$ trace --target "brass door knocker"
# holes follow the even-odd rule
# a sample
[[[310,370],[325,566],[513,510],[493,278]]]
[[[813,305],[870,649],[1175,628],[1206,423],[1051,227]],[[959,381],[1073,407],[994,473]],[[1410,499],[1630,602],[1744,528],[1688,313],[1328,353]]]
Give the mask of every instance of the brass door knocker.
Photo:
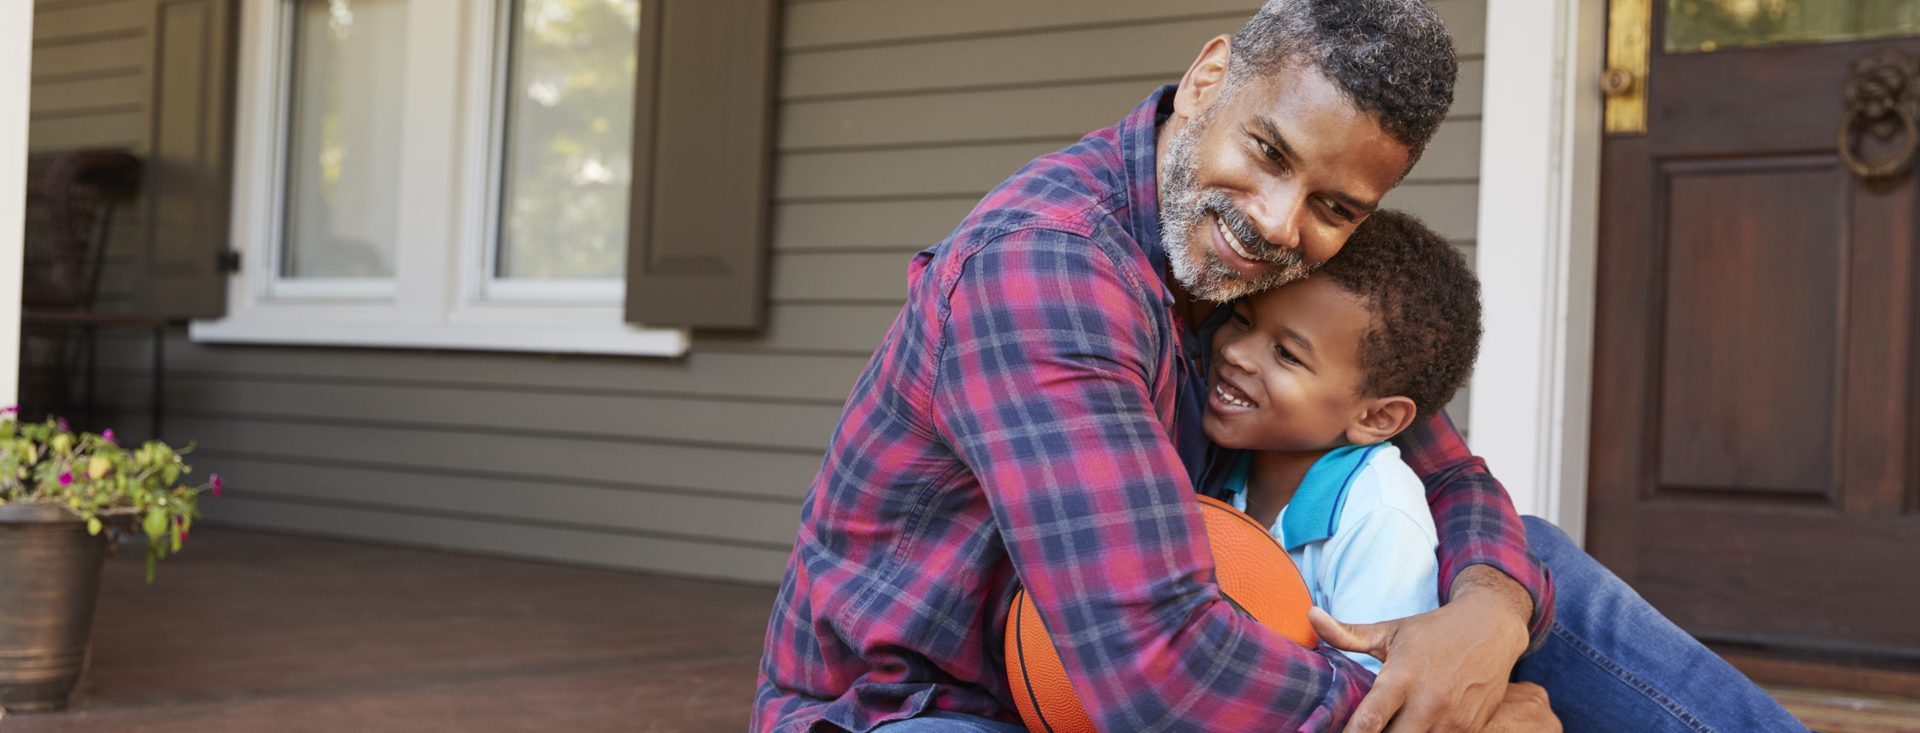
[[[1920,82],[1920,58],[1894,49],[1887,50],[1855,61],[1843,86],[1845,112],[1837,136],[1838,152],[1844,164],[1860,179],[1870,182],[1881,182],[1904,175],[1920,145],[1920,100],[1916,99],[1914,86]],[[1863,131],[1876,140],[1887,141],[1899,134],[1903,142],[1895,155],[1876,163],[1863,160],[1858,152],[1859,133]]]

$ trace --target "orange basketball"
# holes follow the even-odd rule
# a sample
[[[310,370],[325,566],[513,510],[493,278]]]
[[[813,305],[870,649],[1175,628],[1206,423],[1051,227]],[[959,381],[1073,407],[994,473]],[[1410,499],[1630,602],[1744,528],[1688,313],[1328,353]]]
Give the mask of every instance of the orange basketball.
[[[1258,522],[1218,500],[1200,495],[1202,515],[1215,563],[1218,584],[1227,600],[1240,610],[1283,636],[1307,647],[1318,646],[1319,640],[1306,618],[1311,602],[1310,593],[1288,554]],[[1064,668],[1029,596],[1021,589],[1016,591],[1008,617],[1005,642],[1008,679],[1024,724],[1035,733],[1089,733],[1096,730],[1067,679]]]

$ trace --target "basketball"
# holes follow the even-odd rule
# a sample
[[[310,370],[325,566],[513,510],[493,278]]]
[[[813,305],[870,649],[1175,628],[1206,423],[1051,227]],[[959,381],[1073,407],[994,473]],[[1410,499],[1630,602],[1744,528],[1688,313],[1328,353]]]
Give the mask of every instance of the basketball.
[[[1318,646],[1318,638],[1306,618],[1312,604],[1309,591],[1287,553],[1260,523],[1223,502],[1200,495],[1202,514],[1222,593],[1233,606],[1288,639],[1307,647]],[[1091,733],[1095,728],[1066,677],[1065,670],[1030,598],[1022,588],[1016,591],[1008,617],[1004,644],[1009,684],[1021,716],[1029,731],[1049,733]]]

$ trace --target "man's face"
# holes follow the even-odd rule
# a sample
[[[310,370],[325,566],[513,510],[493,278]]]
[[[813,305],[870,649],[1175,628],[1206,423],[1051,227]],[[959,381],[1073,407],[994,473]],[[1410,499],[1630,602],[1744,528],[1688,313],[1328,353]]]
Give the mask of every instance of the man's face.
[[[1177,282],[1196,298],[1222,303],[1299,279],[1337,253],[1353,230],[1399,180],[1408,163],[1410,150],[1385,133],[1374,118],[1355,107],[1332,82],[1315,69],[1290,68],[1272,76],[1223,83],[1195,117],[1179,128],[1167,144],[1160,166],[1161,233]]]

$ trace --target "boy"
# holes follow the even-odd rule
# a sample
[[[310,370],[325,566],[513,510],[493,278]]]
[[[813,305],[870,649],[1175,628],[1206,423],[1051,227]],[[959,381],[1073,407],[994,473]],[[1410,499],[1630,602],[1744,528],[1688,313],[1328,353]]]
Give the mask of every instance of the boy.
[[[1410,215],[1382,209],[1357,228],[1342,251],[1307,279],[1237,301],[1214,335],[1204,429],[1217,446],[1247,450],[1224,485],[1233,503],[1272,531],[1295,561],[1317,606],[1347,623],[1371,623],[1432,611],[1438,604],[1437,536],[1422,483],[1387,440],[1441,409],[1467,378],[1475,360],[1481,331],[1478,281],[1462,254]],[[1376,674],[1382,664],[1369,655],[1347,653]]]

